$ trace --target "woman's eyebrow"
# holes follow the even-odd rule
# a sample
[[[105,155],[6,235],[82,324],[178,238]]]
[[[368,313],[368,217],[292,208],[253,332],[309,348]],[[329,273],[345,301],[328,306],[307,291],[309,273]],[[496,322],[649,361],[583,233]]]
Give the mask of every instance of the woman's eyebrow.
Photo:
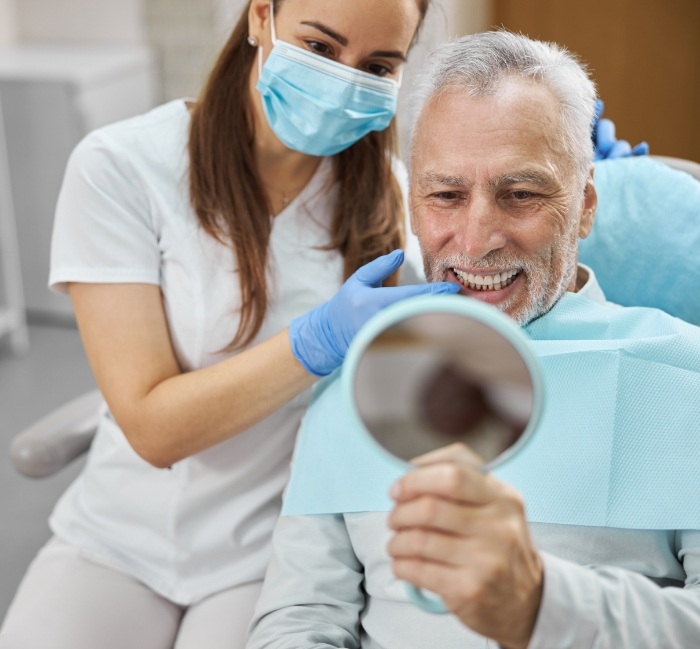
[[[340,44],[345,47],[348,45],[348,39],[324,24],[316,21],[301,21],[301,24],[315,28]],[[406,57],[401,51],[374,51],[371,56],[390,58],[397,58],[404,62],[406,61]]]
[[[402,62],[406,62],[406,56],[399,51],[375,51],[370,55],[374,57],[393,58],[399,58]]]
[[[348,40],[344,37],[322,23],[314,21],[302,21],[301,24],[305,25],[310,26],[320,31],[337,42],[343,46],[348,46]]]

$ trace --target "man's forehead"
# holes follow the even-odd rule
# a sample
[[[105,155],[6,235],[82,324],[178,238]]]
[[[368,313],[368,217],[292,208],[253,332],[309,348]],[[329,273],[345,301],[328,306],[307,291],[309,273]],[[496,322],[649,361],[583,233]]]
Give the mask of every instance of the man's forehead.
[[[473,95],[468,88],[456,84],[442,88],[427,101],[422,111],[435,117],[440,116],[447,120],[470,121],[465,115],[474,113],[494,119],[504,119],[522,121],[538,116],[550,119],[559,115],[559,100],[553,91],[544,83],[530,79],[511,77],[501,80],[485,94]]]
[[[415,133],[412,165],[415,181],[434,182],[439,175],[459,181],[451,184],[462,184],[475,181],[470,176],[488,177],[490,184],[501,184],[517,178],[540,184],[550,181],[549,176],[566,162],[561,158],[566,157],[558,119],[558,102],[552,92],[541,84],[525,80],[514,80],[508,83],[502,83],[495,94],[471,98],[465,89],[452,88],[437,95],[429,101],[421,115]]]

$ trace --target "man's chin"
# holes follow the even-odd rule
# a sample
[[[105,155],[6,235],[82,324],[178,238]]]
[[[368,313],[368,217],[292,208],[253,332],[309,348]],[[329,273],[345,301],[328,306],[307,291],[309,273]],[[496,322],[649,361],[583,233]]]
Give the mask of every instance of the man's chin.
[[[481,301],[494,307],[514,320],[519,326],[523,327],[540,317],[549,311],[559,299],[559,296],[550,304],[534,303],[530,300],[523,300],[521,291],[508,291],[511,287],[494,291],[475,290],[460,284],[461,289],[459,294]]]
[[[519,326],[524,326],[549,312],[566,291],[566,287],[570,282],[565,281],[563,277],[552,285],[542,273],[521,270],[508,285],[497,289],[490,287],[485,288],[466,284],[461,278],[457,276],[452,267],[445,269],[443,265],[439,270],[435,268],[431,274],[426,266],[426,275],[433,277],[429,281],[449,281],[460,285],[460,294],[480,301],[495,307],[515,321]],[[572,274],[576,268],[574,264]]]

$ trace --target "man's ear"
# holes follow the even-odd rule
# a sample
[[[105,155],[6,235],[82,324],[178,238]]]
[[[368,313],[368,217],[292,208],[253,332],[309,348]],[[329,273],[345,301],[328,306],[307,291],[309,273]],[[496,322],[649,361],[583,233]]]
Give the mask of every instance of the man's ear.
[[[261,44],[268,30],[268,22],[270,15],[270,4],[269,0],[252,0],[248,12],[248,31],[250,36],[254,36]]]
[[[579,238],[586,238],[590,233],[592,229],[598,202],[597,191],[596,191],[593,178],[594,174],[594,166],[591,165],[590,173],[585,183],[582,210],[579,228]]]

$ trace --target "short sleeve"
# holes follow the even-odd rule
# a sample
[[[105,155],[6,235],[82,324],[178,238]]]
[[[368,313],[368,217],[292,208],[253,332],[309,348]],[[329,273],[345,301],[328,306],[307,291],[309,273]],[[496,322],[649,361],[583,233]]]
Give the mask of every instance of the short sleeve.
[[[160,256],[157,233],[152,222],[148,195],[146,190],[147,180],[130,161],[128,153],[102,131],[95,131],[78,144],[69,159],[57,205],[52,237],[49,287],[56,292],[66,292],[67,282],[102,283],[138,283],[159,284],[160,268]]]

